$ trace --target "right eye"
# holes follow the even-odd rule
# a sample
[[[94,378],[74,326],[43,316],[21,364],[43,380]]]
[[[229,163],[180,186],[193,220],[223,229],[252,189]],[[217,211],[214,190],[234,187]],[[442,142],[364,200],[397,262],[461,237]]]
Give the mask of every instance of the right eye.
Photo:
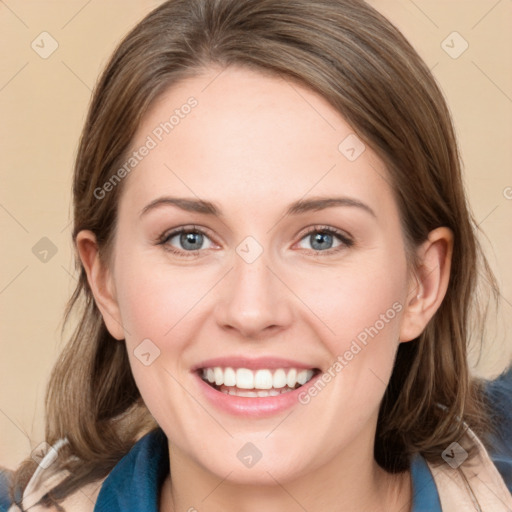
[[[194,227],[182,227],[163,234],[160,238],[158,243],[164,247],[164,249],[180,256],[188,257],[197,256],[201,249],[207,249],[212,248],[213,243],[203,230]],[[206,247],[202,247],[205,241],[209,241],[210,245]]]

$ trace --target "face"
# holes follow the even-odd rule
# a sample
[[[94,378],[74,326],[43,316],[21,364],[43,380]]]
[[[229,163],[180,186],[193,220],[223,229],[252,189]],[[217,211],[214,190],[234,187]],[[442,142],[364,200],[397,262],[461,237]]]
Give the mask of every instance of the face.
[[[397,207],[384,165],[368,147],[361,146],[348,123],[321,97],[296,83],[233,67],[221,73],[214,68],[174,86],[154,104],[139,127],[130,153],[138,151],[123,184],[111,271],[115,299],[133,374],[146,405],[166,434],[177,457],[218,476],[240,482],[273,481],[269,475],[282,482],[343,458],[357,464],[365,457],[373,458],[373,442],[379,406],[393,368],[409,286],[404,241]]]

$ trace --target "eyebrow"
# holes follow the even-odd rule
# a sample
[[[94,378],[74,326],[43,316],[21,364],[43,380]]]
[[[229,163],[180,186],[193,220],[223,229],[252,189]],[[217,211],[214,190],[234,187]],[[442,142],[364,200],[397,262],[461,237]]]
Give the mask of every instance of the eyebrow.
[[[368,213],[375,218],[378,218],[371,207],[357,199],[348,197],[318,197],[305,200],[299,200],[289,205],[285,215],[296,215],[312,211],[319,211],[327,208],[339,206],[354,207],[359,208]],[[204,200],[163,196],[154,200],[144,207],[140,213],[141,217],[150,211],[162,206],[175,206],[185,211],[192,212],[220,217],[223,217],[221,209],[212,202]]]

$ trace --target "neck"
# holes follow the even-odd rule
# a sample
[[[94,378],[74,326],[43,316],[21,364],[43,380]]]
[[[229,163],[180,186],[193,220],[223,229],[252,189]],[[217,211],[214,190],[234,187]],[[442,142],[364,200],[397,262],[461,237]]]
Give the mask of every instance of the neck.
[[[331,459],[325,464],[292,480],[280,481],[272,477],[268,483],[249,484],[230,481],[228,470],[225,478],[220,478],[189,460],[174,448],[172,454],[170,467],[173,478],[167,477],[161,490],[160,503],[160,511],[171,512],[185,511],[216,512],[254,512],[264,510],[268,512],[313,512],[328,511],[359,512],[363,510],[381,511],[398,510],[405,512],[411,511],[412,495],[412,484],[410,472],[393,475],[380,468],[374,460],[373,451],[364,453],[356,449],[352,454],[344,452]]]

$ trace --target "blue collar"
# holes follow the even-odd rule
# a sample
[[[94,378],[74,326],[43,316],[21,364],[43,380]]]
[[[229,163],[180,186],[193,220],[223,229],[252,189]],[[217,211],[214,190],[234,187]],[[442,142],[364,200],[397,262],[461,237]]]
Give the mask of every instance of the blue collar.
[[[93,512],[158,512],[159,491],[164,480],[169,472],[169,462],[167,438],[161,428],[157,428],[140,439],[132,448],[115,466],[103,483]]]
[[[438,491],[429,468],[424,458],[419,454],[415,454],[411,460],[411,475],[413,487],[413,497],[412,512],[442,512]]]
[[[103,483],[93,512],[158,512],[158,502],[161,486],[169,471],[169,463],[167,439],[161,428],[157,428],[140,439],[113,469]],[[418,454],[411,459],[411,469],[413,485],[413,501],[412,512],[442,512],[438,494],[436,486],[425,460]]]

